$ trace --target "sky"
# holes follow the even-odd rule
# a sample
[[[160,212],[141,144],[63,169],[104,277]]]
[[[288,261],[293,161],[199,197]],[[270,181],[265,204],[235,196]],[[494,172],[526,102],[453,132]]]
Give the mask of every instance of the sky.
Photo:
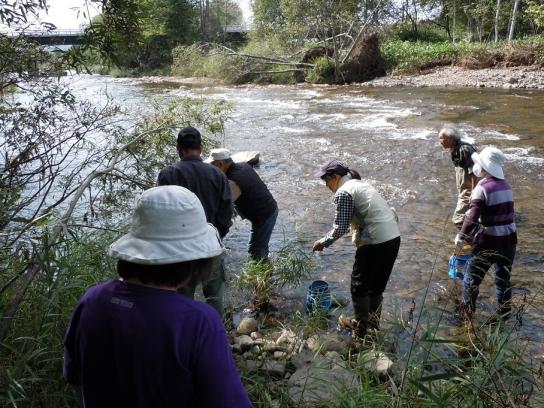
[[[47,13],[43,12],[41,14],[41,19],[55,25],[59,29],[64,29],[75,30],[89,22],[89,14],[91,18],[98,13],[98,9],[90,9],[88,10],[84,8],[85,0],[49,0],[48,2],[49,8]],[[237,0],[244,15],[244,21],[247,21],[251,19],[251,11],[250,0]],[[84,18],[83,12],[86,12],[88,18]]]

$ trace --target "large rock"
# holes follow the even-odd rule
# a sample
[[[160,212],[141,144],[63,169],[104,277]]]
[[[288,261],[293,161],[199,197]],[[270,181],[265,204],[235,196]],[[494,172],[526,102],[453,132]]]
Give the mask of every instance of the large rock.
[[[351,370],[335,362],[334,363],[326,359],[320,358],[314,362],[306,365],[298,369],[288,380],[290,386],[289,393],[291,403],[295,406],[302,404],[308,404],[308,406],[313,406],[313,404],[320,403],[331,400],[336,393],[348,389],[360,387],[358,376]]]
[[[347,61],[340,68],[343,78],[346,83],[367,81],[386,74],[385,67],[385,61],[381,54],[379,46],[379,40],[377,34],[372,34],[358,37]]]
[[[324,334],[320,335],[315,335],[308,338],[307,343],[308,348],[315,353],[319,352],[324,353],[331,351],[341,353],[345,352],[348,345],[348,340],[344,337],[339,335],[333,334]]]
[[[284,329],[281,333],[276,342],[279,345],[285,344],[289,344],[289,345],[298,343],[301,341],[299,337],[292,331],[287,329]]]
[[[253,339],[251,339],[251,337],[247,335],[240,335],[242,336],[235,337],[234,340],[234,346],[238,346],[236,347],[239,348],[243,351],[245,351],[249,350],[254,343]]]
[[[236,163],[243,162],[247,163],[251,165],[256,165],[259,163],[260,157],[260,153],[257,151],[242,151],[231,155],[231,159]]]
[[[380,376],[386,376],[393,366],[393,361],[382,352],[376,351],[371,351],[361,356],[361,360],[365,369],[370,371],[374,371]]]
[[[257,320],[251,317],[245,317],[247,318],[243,318],[237,328],[237,334],[244,335],[250,335],[251,333],[256,331],[258,327],[258,323]]]
[[[261,361],[247,360],[241,363],[248,372],[262,372],[275,377],[282,377],[285,375],[286,367],[286,363],[284,362],[267,360]]]

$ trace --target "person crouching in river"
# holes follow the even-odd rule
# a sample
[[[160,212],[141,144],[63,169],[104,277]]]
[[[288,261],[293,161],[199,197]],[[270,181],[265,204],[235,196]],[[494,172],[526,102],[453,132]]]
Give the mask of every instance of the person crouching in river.
[[[337,207],[333,227],[325,236],[313,244],[313,251],[322,251],[351,229],[353,236],[353,241],[357,247],[351,280],[351,293],[356,323],[356,334],[363,338],[368,329],[378,329],[384,292],[400,247],[400,233],[396,214],[372,185],[362,179],[356,171],[348,168],[347,164],[339,160],[331,160],[322,166],[316,176],[320,177],[331,191],[335,193],[333,201]]]

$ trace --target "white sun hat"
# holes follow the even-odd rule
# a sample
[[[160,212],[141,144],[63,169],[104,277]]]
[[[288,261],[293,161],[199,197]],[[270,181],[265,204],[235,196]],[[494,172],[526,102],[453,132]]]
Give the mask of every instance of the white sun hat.
[[[213,149],[210,151],[210,155],[205,161],[206,163],[210,163],[217,160],[226,160],[230,158],[231,158],[231,153],[228,149],[224,148],[215,148],[217,149]]]
[[[495,147],[491,146],[485,148],[479,153],[474,152],[471,156],[472,160],[477,164],[485,171],[492,176],[499,179],[504,179],[504,175],[503,171],[502,166],[506,158],[503,152]]]
[[[134,210],[132,224],[129,232],[110,245],[109,255],[119,259],[139,264],[157,265],[175,263],[218,256],[224,251],[218,232],[213,225],[207,223],[205,214],[201,203],[197,196],[187,189],[179,186],[159,186],[145,191],[138,200]]]

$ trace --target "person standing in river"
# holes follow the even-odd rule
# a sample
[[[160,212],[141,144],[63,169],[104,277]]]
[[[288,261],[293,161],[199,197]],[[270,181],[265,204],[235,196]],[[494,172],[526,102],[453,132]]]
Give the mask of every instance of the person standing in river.
[[[167,167],[160,172],[158,176],[157,185],[176,185],[184,187],[193,192],[200,200],[204,208],[207,221],[215,226],[219,232],[221,239],[227,234],[232,223],[233,207],[229,185],[226,176],[217,168],[203,161],[201,157],[203,146],[200,132],[195,127],[187,127],[180,130],[177,139],[177,150],[181,160],[175,164]],[[202,283],[202,290],[207,302],[214,307],[222,318],[224,314],[223,301],[223,295],[225,279],[225,275],[222,256],[220,255],[214,261],[214,266],[210,279]],[[196,286],[191,283],[179,290],[185,295],[194,298]]]
[[[364,337],[368,329],[378,329],[384,292],[398,254],[401,240],[397,217],[394,211],[370,183],[363,181],[358,173],[342,161],[334,159],[324,164],[316,175],[322,179],[330,190],[335,193],[333,201],[336,206],[336,211],[333,227],[324,237],[314,242],[312,251],[322,251],[351,229],[353,236],[353,241],[357,247],[351,278],[351,293],[356,322],[355,332],[360,338]]]
[[[462,310],[466,317],[470,317],[476,308],[476,302],[479,292],[479,286],[489,268],[493,267],[499,317],[507,318],[511,310],[511,272],[517,245],[517,230],[515,222],[514,200],[511,186],[505,181],[502,166],[505,159],[503,152],[494,147],[485,147],[480,154],[474,152],[472,156],[474,163],[473,170],[475,175],[482,178],[474,189],[462,228],[455,238],[455,243],[459,248],[466,242],[473,244],[472,256],[465,270],[463,283]]]
[[[231,189],[231,194],[238,214],[243,218],[247,218],[251,223],[252,228],[248,245],[248,252],[253,260],[257,261],[268,260],[270,238],[274,228],[278,214],[278,207],[276,201],[265,184],[253,168],[248,163],[233,163],[230,151],[224,148],[212,149],[208,161],[227,175]]]
[[[109,255],[117,259],[117,271],[120,277],[93,287],[86,292],[76,306],[67,330],[64,343],[64,379],[81,390],[82,406],[90,408],[115,407],[167,407],[250,408],[250,403],[234,361],[223,324],[215,311],[208,305],[179,295],[176,290],[192,281],[203,279],[209,273],[213,259],[224,251],[217,229],[207,223],[202,205],[196,195],[181,186],[164,186],[147,189],[137,201],[129,233],[121,237],[110,246]]]
[[[460,133],[456,128],[450,127],[443,127],[439,133],[439,141],[443,148],[451,150],[451,158],[455,167],[456,183],[458,196],[456,207],[453,214],[452,219],[453,224],[459,229],[461,228],[465,214],[468,209],[471,193],[478,180],[472,171],[473,162],[471,155],[476,151],[471,140]]]

